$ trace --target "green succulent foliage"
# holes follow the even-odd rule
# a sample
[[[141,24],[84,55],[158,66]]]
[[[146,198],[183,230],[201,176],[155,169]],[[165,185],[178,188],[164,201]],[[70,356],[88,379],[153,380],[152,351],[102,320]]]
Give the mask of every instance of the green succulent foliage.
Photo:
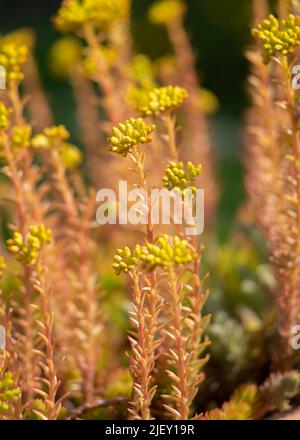
[[[206,304],[204,312],[212,314],[213,319],[208,329],[208,333],[211,340],[211,358],[209,363],[206,367],[207,377],[211,377],[217,383],[223,383],[222,390],[218,389],[214,397],[221,400],[227,398],[227,394],[236,384],[252,381],[254,375],[259,375],[261,371],[268,367],[268,357],[267,346],[270,341],[275,318],[274,299],[272,293],[275,283],[270,267],[265,262],[265,256],[262,251],[258,252],[256,244],[248,230],[244,232],[240,227],[239,235],[235,234],[234,240],[227,244],[220,244],[211,239],[206,242],[206,250],[203,261],[204,265],[203,271],[211,273],[208,284],[211,293]]]
[[[247,231],[247,236],[241,235],[242,240],[247,240],[247,245],[241,245],[233,240],[227,244],[220,244],[211,239],[206,244],[206,251],[204,257],[205,270],[211,274],[209,281],[209,287],[212,293],[208,299],[207,307],[209,307],[209,311],[213,313],[220,309],[225,310],[235,317],[239,317],[238,310],[241,306],[245,306],[253,310],[261,319],[265,319],[272,309],[273,300],[273,296],[267,294],[268,290],[271,292],[275,287],[276,283],[270,267],[265,261],[265,255],[261,255],[257,250],[256,245],[248,240],[249,233]]]
[[[250,385],[244,385],[237,389],[234,393],[229,401],[224,403],[220,409],[215,409],[208,412],[203,416],[199,419],[206,420],[250,420],[254,419],[259,405],[259,394],[256,385],[248,384]]]
[[[284,373],[271,374],[270,376],[260,388],[260,398],[264,406],[270,411],[276,411],[274,410],[282,411],[286,410],[290,408],[290,400],[294,397],[299,394],[300,390],[300,372],[295,370],[291,370],[291,371]]]
[[[227,370],[231,377],[235,376],[246,366],[247,354],[247,335],[242,325],[238,320],[231,317],[227,312],[219,310],[213,318],[213,320],[208,329],[208,333],[209,337],[212,342],[210,349],[212,354],[213,361],[222,365],[222,368]]]
[[[214,409],[199,417],[200,419],[211,420],[249,420],[263,417],[269,413],[277,410],[281,412],[290,408],[290,400],[298,394],[300,389],[300,373],[296,370],[285,373],[271,374],[267,380],[260,386],[249,384],[243,385],[236,390],[228,402],[225,402],[220,409]]]
[[[131,396],[133,383],[132,382],[132,378],[130,374],[129,370],[124,368],[117,372],[116,376],[114,378],[113,382],[111,382],[108,386],[106,390],[106,393],[107,397],[111,398],[121,396],[128,398]]]

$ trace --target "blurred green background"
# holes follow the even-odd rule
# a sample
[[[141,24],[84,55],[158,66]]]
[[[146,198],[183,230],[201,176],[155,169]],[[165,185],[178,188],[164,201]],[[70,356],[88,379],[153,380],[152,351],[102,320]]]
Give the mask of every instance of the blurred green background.
[[[221,239],[226,238],[232,227],[235,213],[244,198],[242,161],[243,151],[243,124],[244,112],[247,106],[246,80],[248,67],[243,53],[251,41],[250,27],[251,17],[251,0],[186,0],[189,8],[186,23],[197,58],[198,71],[204,87],[214,91],[220,102],[220,110],[211,122],[215,148],[218,156],[218,171],[220,183],[223,193],[220,205],[218,220],[218,228]],[[57,122],[65,124],[73,133],[75,143],[78,135],[74,115],[74,104],[71,91],[67,83],[55,79],[49,72],[48,50],[58,36],[51,23],[51,19],[59,7],[60,0],[39,1],[1,0],[0,33],[4,34],[19,27],[32,27],[38,36],[37,40],[36,53],[46,92],[49,97]],[[136,51],[145,53],[155,58],[171,51],[164,29],[150,24],[147,18],[147,9],[154,0],[133,0],[133,12],[132,27],[136,42]]]

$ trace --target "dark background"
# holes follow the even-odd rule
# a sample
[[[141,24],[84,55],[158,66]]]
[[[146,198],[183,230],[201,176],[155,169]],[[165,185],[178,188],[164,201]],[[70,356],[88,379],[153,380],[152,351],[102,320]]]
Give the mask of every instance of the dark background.
[[[218,172],[223,193],[219,213],[219,231],[222,238],[227,236],[232,226],[234,214],[244,197],[243,184],[243,171],[241,163],[243,147],[242,125],[247,102],[246,83],[248,66],[243,53],[251,41],[250,25],[251,21],[251,0],[187,0],[188,12],[186,23],[198,61],[198,70],[204,86],[216,94],[220,102],[220,110],[212,121],[213,136],[218,158]],[[71,91],[67,83],[55,79],[49,72],[48,50],[58,36],[51,23],[51,19],[60,5],[60,0],[33,0],[29,1],[11,0],[1,0],[0,33],[4,34],[20,27],[31,27],[36,31],[37,37],[36,53],[45,89],[48,95],[55,114],[57,123],[64,123],[74,134],[74,138],[76,142],[77,130],[74,118],[74,105]],[[147,54],[154,58],[171,51],[163,28],[151,25],[147,19],[147,9],[154,0],[133,0],[133,15],[132,26],[136,44],[136,50]]]

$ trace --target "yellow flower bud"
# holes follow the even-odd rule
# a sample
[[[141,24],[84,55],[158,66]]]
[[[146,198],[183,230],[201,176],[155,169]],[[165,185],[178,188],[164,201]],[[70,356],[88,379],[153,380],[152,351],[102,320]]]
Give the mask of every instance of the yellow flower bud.
[[[264,61],[267,65],[273,56],[285,57],[294,53],[296,48],[300,45],[300,17],[290,14],[287,19],[279,21],[277,18],[271,15],[253,30],[253,35],[261,41],[263,45],[263,51]]]
[[[156,24],[166,24],[177,19],[179,17],[183,16],[186,10],[186,6],[183,1],[179,0],[163,0],[155,3],[150,7],[149,12],[149,17],[152,22]]]
[[[17,259],[21,264],[26,265],[34,265],[36,262],[39,255],[39,252],[43,246],[51,243],[51,230],[47,228],[42,224],[38,226],[29,226],[29,233],[25,240],[22,236],[18,231],[14,232],[13,237],[7,241],[7,246],[9,251],[15,254]]]
[[[182,240],[177,236],[171,238],[167,235],[163,235],[158,238],[155,244],[148,243],[140,249],[140,259],[146,270],[150,272],[159,267],[167,268],[174,265],[181,266],[190,263],[198,257],[197,253],[193,251],[186,240]]]
[[[11,32],[10,33],[5,35],[0,38],[0,45],[9,44],[13,43],[14,44],[18,46],[25,46],[29,49],[32,50],[35,44],[36,37],[34,32],[32,29],[28,28],[20,28],[15,31]]]
[[[23,78],[23,74],[21,68],[22,65],[26,62],[28,54],[28,50],[27,46],[17,44],[13,42],[7,43],[0,43],[0,65],[4,67],[6,74],[7,85],[9,88],[12,81],[20,82]]]
[[[55,19],[55,24],[58,30],[65,32],[72,32],[83,28],[86,23],[98,29],[107,28],[112,24],[127,17],[130,9],[130,0],[65,0],[62,4]]]
[[[165,170],[165,175],[162,179],[164,186],[169,190],[176,190],[183,194],[186,189],[190,189],[195,193],[196,189],[192,184],[196,177],[200,175],[202,169],[201,165],[196,166],[191,162],[189,160],[185,169],[183,162],[172,162],[168,164]]]
[[[133,269],[137,265],[139,256],[140,254],[140,246],[136,245],[132,252],[128,246],[127,248],[127,246],[122,249],[117,249],[117,251],[114,257],[114,262],[112,266],[118,276],[121,272],[127,273]]]
[[[217,112],[219,108],[219,102],[217,97],[209,90],[202,88],[198,91],[197,103],[199,107],[199,108],[203,113],[207,115],[211,115]]]
[[[0,102],[0,131],[1,129],[5,129],[8,127],[9,121],[9,111],[4,104],[5,103]]]
[[[65,141],[69,139],[70,135],[69,131],[66,129],[64,125],[58,125],[60,126],[55,126],[47,128],[44,131],[45,136],[47,136],[49,140],[50,146],[55,146],[56,141]]]
[[[142,92],[139,101],[137,101],[137,110],[141,112],[143,116],[148,116],[161,114],[170,112],[181,106],[188,96],[188,92],[185,89],[178,86],[170,86],[165,87],[155,88],[151,90]]]
[[[27,125],[23,125],[25,126],[14,126],[12,130],[11,138],[12,146],[16,148],[27,148],[30,146],[31,142],[31,136],[32,130],[31,126]]]
[[[60,148],[59,151],[60,158],[63,164],[67,170],[71,170],[75,168],[82,162],[83,156],[79,149],[74,146],[74,145],[67,143],[63,143]]]
[[[0,414],[4,414],[9,410],[10,406],[15,404],[20,397],[22,391],[16,385],[15,381],[11,372],[5,372],[0,380]]]
[[[71,36],[68,36],[61,38],[54,43],[50,51],[49,57],[50,61],[50,66],[55,76],[64,78],[69,74],[73,66],[81,62],[82,56],[82,46],[79,39]]]
[[[142,118],[134,119],[136,118],[131,118],[124,123],[120,123],[117,127],[113,127],[113,136],[107,139],[111,146],[111,151],[121,155],[126,156],[130,152],[132,152],[132,149],[139,144],[148,143],[152,141],[151,133],[155,130],[155,125],[147,125]]]
[[[49,140],[47,136],[43,134],[39,134],[35,136],[34,136],[31,141],[31,145],[35,148],[49,148],[50,144],[49,145]]]
[[[3,257],[0,254],[0,279],[1,279],[6,268],[7,267]]]

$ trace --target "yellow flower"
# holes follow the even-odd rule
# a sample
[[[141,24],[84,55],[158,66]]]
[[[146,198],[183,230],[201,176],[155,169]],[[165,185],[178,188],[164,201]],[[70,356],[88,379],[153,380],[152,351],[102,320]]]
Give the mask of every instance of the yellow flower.
[[[18,261],[25,265],[31,265],[35,264],[39,255],[39,251],[43,248],[42,247],[50,243],[51,243],[51,230],[47,228],[42,224],[38,226],[30,226],[28,235],[25,240],[21,233],[16,231],[11,239],[7,240],[7,246],[9,251],[15,254]]]
[[[51,230],[45,227],[46,226],[42,224],[38,226],[30,226],[29,229],[30,237],[36,237],[40,242],[41,246],[45,245],[50,244],[52,240],[51,235],[52,235]]]
[[[191,262],[197,258],[198,254],[193,251],[186,240],[182,240],[177,236],[171,238],[167,235],[163,235],[157,239],[155,244],[148,243],[140,249],[140,258],[146,270],[150,272],[159,267],[167,268],[171,266],[182,266]]]
[[[0,254],[0,279],[1,279],[5,270],[7,266],[3,257]]]
[[[79,39],[72,36],[67,36],[62,38],[61,38],[54,43],[50,51],[49,57],[50,61],[50,67],[54,74],[58,77],[65,77],[69,74],[72,67],[81,62],[82,56],[82,46]]]
[[[31,143],[34,148],[55,148],[63,142],[69,139],[70,135],[69,131],[65,127],[64,125],[60,125],[56,126],[49,127],[44,129],[44,132],[33,137]]]
[[[165,175],[162,179],[165,187],[169,190],[177,190],[182,193],[187,189],[189,189],[195,192],[196,188],[190,184],[200,175],[202,169],[201,165],[196,166],[191,162],[189,160],[185,170],[183,162],[172,162],[168,164],[165,170]]]
[[[6,108],[4,104],[0,103],[0,154],[6,142],[10,142],[11,147],[14,149],[19,149],[26,148],[30,147],[31,143],[31,138],[32,130],[31,125],[13,126],[11,131],[10,138],[1,131],[1,130],[5,130],[8,126],[9,122],[9,116],[10,110]]]
[[[14,405],[19,398],[21,394],[21,390],[16,385],[15,381],[11,372],[7,370],[0,379],[0,413],[4,414],[9,411],[10,405]]]
[[[300,17],[290,14],[288,19],[279,21],[275,16],[271,15],[260,24],[253,31],[253,35],[263,43],[263,50],[264,62],[267,64],[273,56],[287,57],[287,56],[295,53],[295,49],[300,45]]]
[[[128,16],[130,8],[130,0],[65,0],[59,10],[55,22],[56,26],[60,31],[67,32],[75,31],[84,27],[84,25],[90,25],[96,28],[107,28],[113,23],[122,19]]]
[[[9,122],[9,111],[4,104],[5,103],[0,102],[0,130],[7,129]]]
[[[45,128],[44,132],[33,137],[31,144],[34,148],[51,149],[55,149],[58,151],[60,159],[65,168],[69,170],[76,168],[80,164],[82,160],[82,154],[78,148],[71,144],[65,141],[69,140],[70,135],[69,131],[62,125],[58,125],[60,126],[56,126]]]
[[[118,276],[121,272],[127,273],[131,270],[137,265],[140,252],[141,249],[139,245],[136,245],[133,251],[128,247],[127,246],[122,249],[117,249],[117,253],[114,257],[114,262],[112,266]]]
[[[170,112],[181,106],[188,97],[188,93],[185,89],[178,86],[172,86],[170,85],[166,87],[155,88],[149,91],[144,90],[141,92],[140,99],[137,103],[137,110],[141,112],[143,116],[157,115]]]
[[[28,54],[28,50],[27,46],[14,43],[6,43],[2,44],[0,43],[0,65],[4,67],[6,74],[6,79],[8,87],[10,86],[11,82],[16,81],[18,82],[22,80],[24,75],[21,70],[21,66],[26,62]]]
[[[199,108],[203,113],[207,115],[211,115],[217,112],[219,108],[219,102],[217,97],[209,90],[202,88],[198,91],[197,102]]]
[[[48,139],[46,135],[42,134],[37,134],[32,138],[31,145],[35,148],[44,148],[46,149],[50,147],[49,139]]]
[[[130,68],[133,81],[143,88],[153,88],[155,85],[155,77],[153,65],[150,59],[146,56],[142,54],[138,54],[133,57],[132,62]]]
[[[75,168],[81,163],[83,158],[82,154],[78,148],[73,145],[69,143],[63,143],[60,148],[59,151],[60,158],[63,164],[67,170],[71,170]]]
[[[169,22],[173,21],[185,14],[186,6],[183,1],[179,0],[163,0],[155,3],[150,7],[149,12],[149,17],[152,22],[156,24],[165,24]]]
[[[124,123],[120,123],[117,127],[113,127],[113,136],[107,139],[111,146],[111,151],[121,155],[125,157],[128,153],[132,152],[133,148],[137,145],[151,142],[153,138],[149,135],[155,130],[155,125],[147,125],[142,118],[134,119],[136,118],[131,118]]]
[[[59,125],[57,126],[56,126],[45,128],[44,132],[45,136],[47,136],[49,140],[50,144],[52,144],[59,140],[60,141],[65,141],[69,139],[70,135],[69,131],[68,131],[64,125]]]
[[[32,130],[31,126],[27,125],[23,125],[25,126],[14,126],[12,130],[11,138],[12,146],[16,148],[27,148],[30,146],[31,142],[31,138]]]
[[[11,32],[10,33],[5,35],[0,38],[0,45],[13,43],[19,46],[23,45],[24,46],[31,50],[34,46],[36,38],[35,34],[33,30],[29,28],[20,28],[15,31]]]

